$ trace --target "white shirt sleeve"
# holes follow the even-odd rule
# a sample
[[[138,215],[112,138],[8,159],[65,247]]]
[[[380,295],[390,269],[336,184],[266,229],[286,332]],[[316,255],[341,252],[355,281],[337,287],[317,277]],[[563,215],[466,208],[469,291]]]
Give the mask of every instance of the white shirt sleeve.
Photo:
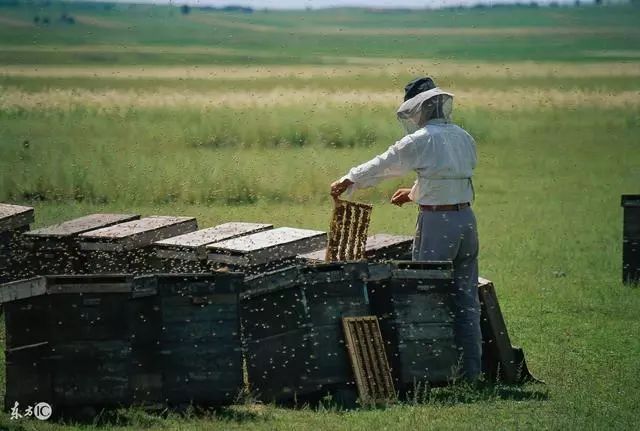
[[[362,164],[351,169],[341,180],[348,179],[354,183],[347,191],[347,197],[355,190],[374,186],[383,180],[390,178],[402,176],[416,168],[416,163],[417,159],[416,154],[415,142],[410,136],[406,136],[393,145],[385,152]]]

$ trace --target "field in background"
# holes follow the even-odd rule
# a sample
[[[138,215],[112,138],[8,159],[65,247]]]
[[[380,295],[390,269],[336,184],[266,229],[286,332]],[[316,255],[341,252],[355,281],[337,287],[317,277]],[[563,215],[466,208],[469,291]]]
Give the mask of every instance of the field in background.
[[[235,13],[195,10],[184,16],[174,7],[55,3],[42,9],[34,6],[0,7],[0,201],[35,205],[38,226],[93,212],[116,211],[197,216],[201,227],[232,220],[271,222],[280,225],[326,229],[330,215],[328,184],[353,165],[383,151],[402,135],[394,116],[404,85],[412,76],[427,73],[456,94],[454,118],[477,138],[480,161],[475,181],[481,240],[481,273],[495,282],[513,340],[524,347],[531,367],[547,386],[499,387],[479,391],[435,390],[422,402],[375,410],[343,412],[330,408],[289,409],[251,405],[199,415],[161,417],[129,409],[99,429],[465,429],[635,429],[640,395],[639,291],[621,286],[621,193],[639,193],[640,177],[640,8],[511,8],[385,13],[357,10]],[[416,215],[415,207],[396,208],[386,202],[396,187],[412,183],[410,176],[359,193],[355,198],[375,204],[371,231],[412,234]],[[12,421],[2,413],[0,430],[63,430],[59,425]],[[74,25],[59,19],[63,12],[74,18]]]

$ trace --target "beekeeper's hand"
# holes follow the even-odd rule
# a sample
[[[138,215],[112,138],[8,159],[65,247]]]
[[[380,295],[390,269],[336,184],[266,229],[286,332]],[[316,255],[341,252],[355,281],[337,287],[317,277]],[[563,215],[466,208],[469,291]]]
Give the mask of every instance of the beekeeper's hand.
[[[391,199],[391,203],[400,207],[404,204],[410,202],[411,202],[411,200],[409,196],[411,191],[411,188],[399,188],[393,195]]]
[[[341,179],[343,180],[338,180],[333,182],[330,187],[330,193],[332,197],[337,198],[343,193],[345,192],[350,185],[354,184],[353,182],[347,179]]]

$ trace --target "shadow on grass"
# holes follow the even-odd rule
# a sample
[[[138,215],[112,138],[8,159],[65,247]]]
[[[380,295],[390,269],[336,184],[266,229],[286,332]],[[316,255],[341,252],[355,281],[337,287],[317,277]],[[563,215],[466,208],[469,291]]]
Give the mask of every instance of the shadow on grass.
[[[486,382],[479,384],[457,383],[441,387],[417,386],[412,390],[399,394],[397,402],[384,402],[372,403],[364,405],[358,402],[356,390],[345,390],[321,397],[307,398],[300,400],[293,400],[276,404],[277,407],[295,409],[303,409],[308,408],[320,411],[335,411],[359,409],[367,409],[384,410],[397,405],[447,405],[466,404],[506,400],[519,401],[545,401],[549,399],[549,391],[545,386],[533,383],[522,385],[511,385],[500,383]]]
[[[131,427],[138,429],[161,428],[172,422],[197,421],[208,421],[233,422],[242,424],[246,423],[266,420],[270,417],[263,405],[237,405],[222,407],[200,407],[188,405],[171,408],[159,409],[151,409],[136,407],[117,409],[106,409],[97,411],[92,409],[71,411],[67,411],[61,416],[57,418],[59,425],[92,425],[98,428],[111,429],[118,427]]]
[[[549,399],[549,390],[542,386],[534,384],[528,385],[513,385],[486,383],[481,385],[472,385],[461,383],[448,386],[433,388],[426,390],[414,392],[409,395],[408,401],[417,404],[453,405],[458,404],[467,404],[480,402],[505,400],[522,401],[545,401]]]
[[[56,421],[61,425],[92,425],[97,428],[110,429],[121,427],[140,429],[162,428],[173,422],[177,424],[187,421],[196,421],[247,424],[268,421],[273,415],[272,407],[294,410],[313,410],[319,412],[336,412],[355,410],[383,410],[403,405],[448,406],[505,400],[522,401],[544,401],[550,399],[547,388],[536,384],[520,385],[511,385],[487,383],[480,385],[472,385],[461,383],[452,385],[439,387],[417,387],[413,390],[401,395],[398,401],[362,405],[358,403],[356,390],[351,390],[266,405],[257,402],[253,399],[239,400],[241,404],[223,407],[202,407],[186,405],[162,409],[129,408],[97,410],[80,408],[73,411],[68,411]]]

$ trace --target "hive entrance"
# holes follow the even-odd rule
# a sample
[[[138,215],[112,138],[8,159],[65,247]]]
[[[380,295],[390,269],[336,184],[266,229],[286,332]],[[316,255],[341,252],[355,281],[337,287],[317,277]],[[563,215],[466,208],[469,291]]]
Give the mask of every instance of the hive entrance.
[[[391,402],[395,400],[396,394],[377,318],[373,316],[365,316],[363,317],[346,317],[342,319],[346,343],[356,380],[359,396],[362,403],[368,403]]]
[[[359,260],[364,258],[365,254],[367,234],[372,210],[372,206],[367,204],[351,202],[339,200],[334,200],[335,206],[331,223],[325,260],[329,262],[334,261]]]

